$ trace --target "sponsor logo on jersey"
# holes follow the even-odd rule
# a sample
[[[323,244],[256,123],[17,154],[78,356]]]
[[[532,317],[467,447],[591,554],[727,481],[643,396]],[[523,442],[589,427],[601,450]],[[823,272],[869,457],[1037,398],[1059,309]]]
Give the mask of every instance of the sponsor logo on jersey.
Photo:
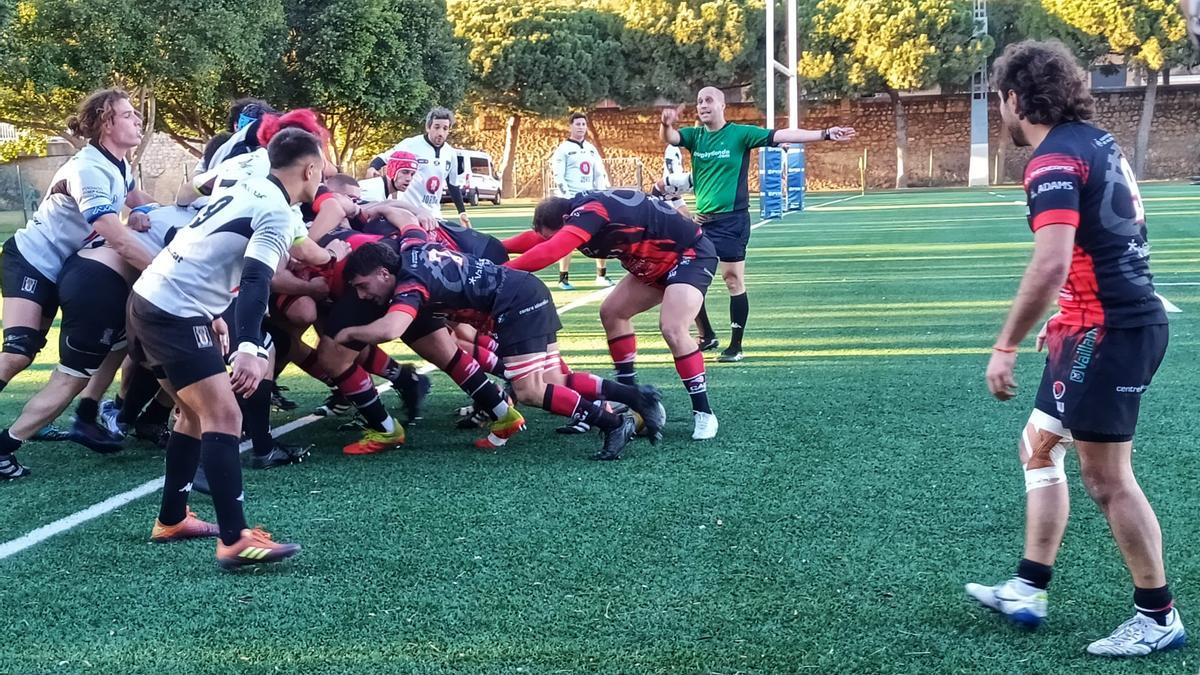
[[[1057,400],[1062,399],[1065,394],[1066,390],[1066,385],[1061,381],[1054,381],[1052,385],[1052,389],[1053,397]]]
[[[1098,329],[1094,328],[1085,333],[1080,343],[1076,347],[1070,373],[1070,380],[1073,382],[1084,382],[1087,369],[1093,357],[1096,343]]]
[[[1118,393],[1140,394],[1145,392],[1147,388],[1147,385],[1143,385],[1139,386],[1117,386],[1114,390]]]
[[[583,161],[580,165],[580,172],[585,176],[590,174],[591,170],[591,165],[588,161]]]
[[[435,175],[427,179],[425,186],[426,191],[430,194],[436,194],[439,190],[441,186],[441,178]]]
[[[1046,192],[1061,190],[1074,191],[1074,184],[1069,181],[1048,181],[1038,185],[1036,190],[1030,197],[1035,198]]]
[[[716,150],[694,153],[693,156],[696,159],[701,159],[705,160],[710,159],[729,159],[731,155],[730,149],[719,149],[721,150]]]

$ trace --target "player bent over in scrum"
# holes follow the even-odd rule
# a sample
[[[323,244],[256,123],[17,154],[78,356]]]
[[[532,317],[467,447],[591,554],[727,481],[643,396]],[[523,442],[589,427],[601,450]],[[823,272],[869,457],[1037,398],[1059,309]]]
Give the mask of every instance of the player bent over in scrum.
[[[619,459],[635,428],[632,416],[612,414],[597,399],[612,400],[629,406],[642,415],[652,439],[660,432],[664,417],[657,391],[652,387],[628,386],[579,372],[564,376],[555,336],[561,325],[548,288],[533,275],[508,269],[464,253],[451,251],[443,246],[410,240],[398,252],[384,244],[371,244],[356,250],[348,259],[344,277],[361,298],[390,307],[384,317],[366,326],[344,329],[338,336],[338,341],[384,342],[404,334],[422,308],[445,312],[471,311],[489,316],[495,327],[501,356],[518,400],[564,416],[575,417],[601,429],[605,436],[604,446],[594,459]]]
[[[196,531],[210,527],[188,512],[188,497],[198,465],[202,463],[210,485],[219,531],[216,560],[224,568],[279,561],[299,553],[299,545],[274,542],[264,530],[247,528],[238,449],[242,420],[235,395],[247,396],[254,392],[268,371],[262,328],[271,278],[288,250],[294,232],[292,204],[312,199],[321,178],[323,163],[318,138],[297,128],[279,132],[267,147],[271,168],[268,176],[243,180],[212,201],[154,260],[133,287],[128,320],[130,356],[149,367],[176,402],[180,411],[168,443],[165,483],[159,515],[151,539],[165,541],[193,536]],[[230,327],[218,318],[232,302],[232,288],[239,288],[233,337],[232,376],[228,373],[220,342]]]
[[[635,382],[636,337],[631,318],[660,305],[660,330],[674,358],[676,369],[691,399],[694,422],[693,440],[713,439],[719,426],[708,400],[705,366],[701,350],[689,334],[690,326],[699,311],[718,264],[714,247],[695,222],[681,215],[664,202],[634,190],[615,190],[606,192],[587,193],[571,200],[549,197],[535,209],[533,228],[537,239],[546,239],[507,264],[510,268],[529,271],[540,270],[561,256],[561,251],[576,248],[589,257],[617,258],[628,273],[601,305],[600,314],[619,381],[630,385]]]

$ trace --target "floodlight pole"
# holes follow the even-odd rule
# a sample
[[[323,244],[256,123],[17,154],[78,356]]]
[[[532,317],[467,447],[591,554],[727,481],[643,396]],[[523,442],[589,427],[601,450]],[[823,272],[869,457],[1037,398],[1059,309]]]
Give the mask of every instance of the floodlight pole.
[[[989,186],[988,110],[988,82],[986,60],[973,75],[971,82],[971,145],[968,178],[968,186]],[[988,28],[986,0],[974,0],[974,37],[979,38],[987,35]]]

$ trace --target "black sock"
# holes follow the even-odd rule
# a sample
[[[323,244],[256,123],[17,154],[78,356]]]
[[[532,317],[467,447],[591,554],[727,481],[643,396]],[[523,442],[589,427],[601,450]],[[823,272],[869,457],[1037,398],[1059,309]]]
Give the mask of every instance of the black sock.
[[[114,405],[117,410],[121,410],[124,405],[124,400],[122,396],[118,393],[114,399]]]
[[[77,406],[75,415],[77,419],[84,423],[95,424],[97,420],[99,403],[95,400],[87,398],[80,398]]]
[[[244,431],[251,440],[253,445],[253,453],[258,456],[265,456],[273,449],[274,442],[270,432],[270,415],[271,397],[275,383],[270,380],[262,380],[257,388],[249,398],[237,397],[243,418],[242,426]]]
[[[1157,588],[1149,589],[1135,587],[1134,596],[1134,604],[1138,612],[1154,620],[1160,625],[1166,625],[1168,617],[1173,607],[1173,597],[1168,585]]]
[[[235,435],[213,432],[203,433],[201,439],[201,459],[209,483],[221,539],[226,545],[232,545],[240,538],[242,530],[247,528],[243,507],[243,488],[238,449],[239,441]]]
[[[742,351],[743,336],[749,313],[748,295],[744,293],[730,297],[730,308],[731,340],[727,351],[734,352]]]
[[[184,519],[193,479],[200,461],[201,449],[201,440],[172,431],[169,437],[166,448],[166,467],[163,494],[158,519],[164,525],[175,525]]]
[[[2,392],[7,385],[9,381],[1,380],[0,381],[0,392]]]
[[[602,278],[607,276],[607,272],[606,267],[602,265],[597,268],[597,276]]]
[[[0,431],[0,455],[10,455],[16,452],[22,445],[24,441],[13,438],[7,428]]]
[[[128,372],[130,376],[123,403],[117,420],[124,424],[132,424],[136,422],[146,406],[155,399],[160,389],[159,383],[151,371],[141,367],[137,367]]]
[[[569,283],[569,272],[560,272],[559,277],[559,283]]]
[[[136,424],[145,424],[162,425],[167,423],[171,412],[174,406],[170,404],[162,404],[156,399],[151,401],[144,411],[136,420]]]
[[[695,321],[701,338],[706,339],[715,338],[715,333],[706,311],[706,304],[702,304]]]
[[[1046,590],[1051,579],[1053,567],[1026,559],[1022,559],[1019,563],[1016,575],[1017,578],[1038,589]]]
[[[602,430],[612,430],[621,424],[621,419],[615,414],[609,411],[600,403],[586,399],[570,388],[561,385],[547,384],[545,390],[542,407],[546,410],[555,414],[570,417],[576,420],[585,422]]]

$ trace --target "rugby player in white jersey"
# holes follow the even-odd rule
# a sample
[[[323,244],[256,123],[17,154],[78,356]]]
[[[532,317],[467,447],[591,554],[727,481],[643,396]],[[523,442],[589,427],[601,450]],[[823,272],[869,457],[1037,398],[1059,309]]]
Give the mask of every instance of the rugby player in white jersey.
[[[57,171],[45,198],[28,223],[4,243],[0,284],[3,294],[4,346],[0,358],[0,389],[29,365],[45,343],[47,333],[60,304],[59,282],[67,259],[101,237],[122,261],[137,270],[146,267],[153,254],[136,241],[134,228],[145,230],[149,223],[145,213],[131,212],[128,227],[118,215],[124,206],[139,206],[150,200],[136,188],[124,156],[142,141],[142,120],[123,91],[112,89],[93,92],[81,103],[77,114],[67,121],[72,132],[88,140],[88,144]],[[66,329],[61,332],[60,363],[26,419],[41,418],[61,402],[65,405],[85,386],[89,372],[97,368],[112,345],[102,345],[104,334],[73,335]],[[20,478],[28,473],[11,454],[41,426],[0,432],[0,479]]]
[[[403,207],[411,211],[419,217],[427,215],[435,219],[442,219],[441,204],[443,193],[450,196],[458,213],[460,223],[465,227],[471,227],[470,219],[466,212],[460,185],[459,159],[458,152],[446,142],[454,121],[452,111],[442,107],[435,107],[426,114],[424,134],[405,139],[393,147],[374,157],[367,172],[368,177],[381,176],[389,159],[395,151],[406,151],[416,156],[419,168],[411,186],[407,190],[395,195]]]
[[[576,112],[569,117],[569,136],[558,145],[551,156],[550,163],[553,176],[553,196],[571,199],[584,192],[609,190],[610,182],[601,155],[595,146],[587,140],[588,120],[584,113]],[[564,290],[574,290],[569,274],[572,253],[568,253],[559,263],[559,286]],[[613,282],[607,277],[605,259],[596,259],[596,283],[601,286],[612,286]]]
[[[130,356],[150,368],[180,408],[168,445],[163,500],[151,537],[155,542],[211,536],[212,526],[190,514],[187,501],[198,465],[203,464],[211,490],[218,528],[217,561],[224,568],[279,561],[298,553],[300,546],[274,542],[266,531],[246,527],[238,446],[242,422],[236,396],[248,396],[269,372],[262,327],[272,275],[287,255],[293,232],[292,205],[313,199],[321,181],[324,162],[318,138],[300,129],[287,129],[276,134],[267,148],[271,167],[269,176],[243,180],[212,201],[153,261],[133,287],[128,322]],[[234,325],[229,327],[220,317],[232,303],[234,287],[239,288]],[[237,346],[231,351],[232,376],[227,372],[222,342]]]

